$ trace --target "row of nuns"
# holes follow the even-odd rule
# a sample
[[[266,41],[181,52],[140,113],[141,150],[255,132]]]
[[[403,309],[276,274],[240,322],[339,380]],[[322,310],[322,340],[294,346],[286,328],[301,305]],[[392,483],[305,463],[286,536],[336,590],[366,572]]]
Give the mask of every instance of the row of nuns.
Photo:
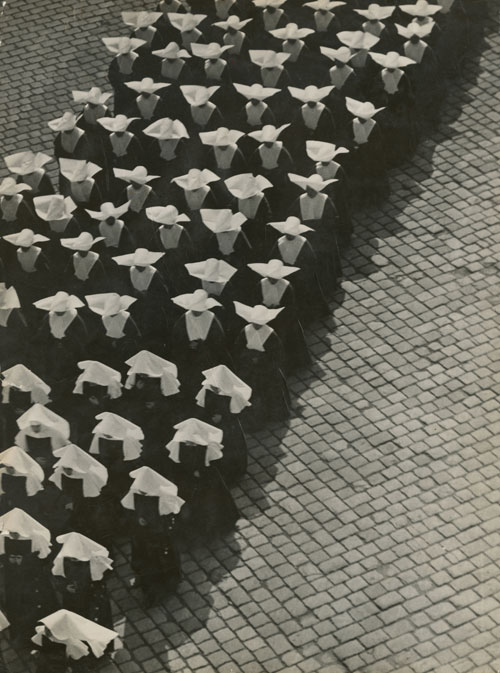
[[[380,202],[389,194],[388,169],[412,157],[418,139],[436,125],[447,79],[455,75],[466,53],[471,0],[393,4],[326,0],[161,0],[156,8],[123,12],[124,35],[101,38],[112,57],[108,73],[112,93],[95,88],[72,91],[73,107],[48,123],[55,134],[53,153],[24,150],[3,158],[9,174],[0,183],[0,357],[2,368],[0,416],[0,554],[3,560],[2,620],[17,648],[35,645],[37,673],[87,671],[112,650],[115,637],[107,581],[112,571],[116,539],[127,539],[133,582],[146,608],[165,600],[182,582],[181,552],[230,533],[240,517],[229,489],[245,475],[248,460],[245,433],[289,418],[291,407],[286,375],[311,363],[302,325],[330,314],[328,305],[342,278],[342,255],[352,236],[351,210]],[[48,168],[55,155],[59,177],[54,183]]]

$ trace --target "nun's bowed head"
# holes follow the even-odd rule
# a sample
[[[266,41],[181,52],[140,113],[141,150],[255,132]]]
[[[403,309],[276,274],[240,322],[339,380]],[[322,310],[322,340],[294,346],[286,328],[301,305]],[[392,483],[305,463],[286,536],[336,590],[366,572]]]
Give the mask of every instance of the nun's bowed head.
[[[140,94],[146,93],[147,94],[152,94],[162,89],[169,87],[171,85],[168,83],[160,83],[156,82],[150,77],[146,77],[139,81],[133,81],[125,82],[126,86]]]
[[[88,498],[98,497],[108,480],[108,472],[106,467],[88,453],[77,446],[73,444],[69,444],[53,451],[54,454],[58,459],[54,466],[54,470],[52,475],[48,480],[52,482],[60,489],[62,489],[62,477],[82,480],[82,487],[83,497]]]
[[[162,16],[162,12],[142,11],[122,11],[121,15],[123,23],[131,27],[136,30],[149,27],[156,23]]]
[[[284,221],[269,222],[268,224],[281,233],[288,236],[298,236],[308,231],[312,231],[311,228],[301,223],[298,217],[290,216]]]
[[[119,206],[114,206],[114,204],[110,202],[106,202],[101,205],[99,211],[95,211],[88,209],[85,210],[92,218],[98,221],[104,221],[110,218],[118,219],[128,211],[130,205],[130,201],[127,202]]]
[[[86,252],[90,251],[93,246],[100,241],[104,240],[104,237],[99,236],[94,238],[90,233],[86,232],[82,232],[78,237],[60,239],[60,244],[64,247],[71,250],[79,252]]]
[[[131,170],[118,168],[114,168],[113,170],[115,177],[129,183],[134,183],[144,185],[160,177],[157,175],[149,175],[145,166],[137,166]]]
[[[85,299],[91,311],[103,317],[107,317],[115,315],[127,310],[137,299],[127,295],[120,295],[116,293],[98,293],[100,294],[86,295]]]
[[[65,577],[64,566],[64,558],[70,558],[89,563],[90,567],[90,572],[92,581],[101,581],[105,572],[112,569],[113,562],[106,547],[77,532],[71,532],[58,536],[55,540],[62,546],[53,563],[52,575]]]
[[[177,495],[178,489],[176,485],[149,467],[144,466],[130,472],[133,482],[128,492],[120,502],[126,509],[135,510],[135,500],[134,495],[142,495],[158,497],[158,514],[161,516],[167,516],[171,514],[178,514],[185,502]]]
[[[278,52],[271,50],[254,50],[250,49],[249,54],[250,60],[256,65],[262,68],[266,68],[270,69],[280,67],[290,58],[291,54],[283,52]]]
[[[223,431],[213,426],[198,419],[191,418],[183,421],[174,426],[176,432],[173,438],[166,446],[172,461],[178,463],[180,462],[179,453],[180,444],[193,444],[206,447],[205,460],[205,466],[208,467],[212,461],[222,458],[223,446]]]
[[[113,94],[104,92],[98,87],[92,87],[89,91],[73,90],[72,93],[74,102],[82,104],[103,105],[109,100]]]
[[[207,389],[219,395],[230,397],[230,412],[234,414],[239,414],[245,408],[251,405],[250,401],[252,393],[252,388],[234,374],[229,368],[224,365],[218,365],[202,372],[204,378],[201,389],[196,397],[197,404],[204,408]]]
[[[30,497],[43,490],[45,477],[43,470],[39,463],[24,450],[17,446],[13,446],[0,453],[0,493],[3,493],[1,475],[5,473],[12,476],[21,477],[26,479],[25,488],[27,497]]]
[[[41,559],[45,558],[49,555],[51,547],[51,538],[49,530],[21,509],[15,508],[0,517],[0,554],[5,554],[5,539],[26,540],[31,540],[31,553],[36,553]]]
[[[4,157],[4,161],[9,171],[18,175],[27,175],[43,168],[46,164],[52,160],[52,157],[42,152],[33,152],[30,150],[19,152]]]
[[[376,114],[384,109],[384,107],[376,108],[370,101],[363,102],[353,99],[349,97],[346,97],[346,106],[349,112],[356,117],[366,120],[370,119]]]
[[[120,37],[106,37],[102,38],[102,41],[109,52],[115,56],[124,55],[135,51],[139,48],[146,44],[145,40],[140,39],[133,37],[127,37],[124,36]]]
[[[73,200],[70,196],[65,197],[59,194],[49,194],[51,195],[46,195],[34,197],[33,202],[38,217],[45,221],[56,221],[70,218],[77,207]]]
[[[138,117],[128,117],[122,114],[119,114],[114,117],[102,117],[96,120],[104,129],[110,132],[118,133],[125,132],[129,126],[132,122],[139,119]]]
[[[78,362],[78,368],[83,371],[76,380],[73,394],[83,394],[83,383],[90,383],[95,384],[107,389],[107,393],[111,399],[116,399],[120,397],[122,393],[121,376],[120,372],[98,361],[90,360],[87,360]]]
[[[333,160],[337,155],[349,153],[348,149],[344,147],[337,147],[335,144],[322,141],[312,140],[306,140],[306,153],[311,160],[319,162],[328,162]]]
[[[45,236],[40,234],[36,234],[30,229],[24,229],[19,232],[3,236],[3,239],[10,243],[19,247],[26,248],[30,247],[36,243],[40,243],[49,241],[49,238]]]
[[[102,168],[96,164],[92,162],[84,160],[65,158],[59,159],[60,174],[72,183],[85,181],[85,180],[93,178],[96,174],[102,170]]]
[[[171,362],[157,355],[146,350],[142,350],[126,361],[129,368],[125,385],[126,390],[134,387],[137,375],[143,375],[152,378],[160,379],[161,391],[163,396],[169,396],[177,394],[180,388],[177,366]]]
[[[16,364],[2,372],[2,399],[3,403],[9,403],[10,388],[14,388],[23,392],[29,392],[32,405],[38,403],[44,405],[50,403],[50,396],[51,388],[46,383],[23,364]]]
[[[370,21],[383,21],[391,17],[393,13],[396,8],[395,6],[382,6],[376,3],[371,3],[367,9],[354,9],[354,11],[365,18]]]
[[[142,450],[142,442],[144,438],[144,434],[142,430],[139,426],[124,418],[116,414],[109,412],[102,412],[95,417],[98,422],[92,431],[93,437],[89,451],[92,454],[99,454],[99,438],[108,438],[122,442],[123,448],[123,461],[136,460],[141,454]]]
[[[64,312],[80,308],[84,306],[83,302],[75,295],[71,295],[64,291],[58,291],[55,295],[35,301],[34,305],[36,308],[50,312]]]
[[[263,326],[274,320],[283,309],[283,307],[272,309],[262,305],[249,306],[237,301],[234,301],[235,312],[249,324],[254,324]]]
[[[13,196],[20,193],[24,191],[29,191],[33,188],[25,183],[17,183],[14,178],[9,176],[4,178],[0,184],[0,196]]]
[[[191,293],[182,294],[172,298],[172,302],[187,311],[203,312],[211,309],[217,306],[222,306],[219,302],[209,296],[207,292],[201,288]]]
[[[166,206],[154,206],[146,208],[146,214],[149,220],[159,224],[168,226],[190,221],[189,217],[183,213],[179,213],[178,209],[172,205],[168,205]]]
[[[337,36],[341,43],[353,50],[369,50],[379,42],[380,38],[370,33],[361,30],[357,31],[342,31],[337,34]]]

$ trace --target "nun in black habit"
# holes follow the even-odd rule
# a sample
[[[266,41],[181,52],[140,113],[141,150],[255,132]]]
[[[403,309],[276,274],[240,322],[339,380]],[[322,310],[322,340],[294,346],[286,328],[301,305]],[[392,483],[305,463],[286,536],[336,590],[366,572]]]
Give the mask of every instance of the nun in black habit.
[[[55,451],[58,460],[54,465],[54,471],[49,480],[67,497],[70,514],[67,530],[77,532],[83,535],[90,536],[97,542],[111,549],[115,531],[117,514],[121,513],[116,502],[106,492],[105,486],[108,480],[108,473],[106,467],[76,445],[70,444]]]
[[[140,588],[143,594],[145,607],[149,608],[160,603],[175,591],[182,578],[181,562],[176,539],[177,520],[182,518],[185,505],[184,500],[177,495],[178,490],[176,485],[149,467],[143,466],[129,473],[133,481],[129,491],[121,501],[129,516],[128,532],[131,540],[131,565],[135,575],[133,586]]]
[[[245,412],[245,424],[252,428],[258,428],[268,421],[282,421],[290,417],[290,396],[283,372],[286,365],[286,357],[282,342],[273,328],[268,325],[283,309],[269,309],[263,305],[249,306],[234,301],[235,312],[247,323],[236,339],[233,349],[236,373],[252,388],[251,407]]]
[[[145,74],[142,60],[137,52],[138,49],[145,44],[145,40],[123,36],[121,37],[109,37],[101,38],[106,48],[114,57],[109,64],[108,73],[108,79],[114,91],[114,111],[116,115],[125,111],[131,103],[133,98],[133,92],[126,86],[126,82],[139,80]]]
[[[54,188],[44,166],[52,160],[52,157],[42,152],[33,152],[30,150],[9,155],[4,157],[4,161],[10,172],[16,174],[16,183],[26,184],[31,188],[26,194],[26,198],[30,200],[36,196],[40,196],[54,194]]]
[[[346,97],[347,108],[354,117],[351,126],[349,176],[352,189],[352,201],[362,206],[376,204],[385,199],[389,195],[390,189],[386,169],[385,147],[382,132],[378,124],[372,117],[384,108],[377,108],[370,102],[363,102]]]
[[[76,294],[81,300],[85,295],[97,293],[110,286],[105,269],[98,252],[92,250],[93,246],[104,240],[104,237],[93,237],[89,232],[83,232],[75,238],[62,238],[60,243],[63,248],[74,251],[64,269],[65,285],[71,293]]]
[[[36,511],[32,498],[44,488],[43,484],[45,477],[42,467],[25,451],[16,445],[0,453],[0,514],[5,514],[16,507],[28,512]]]
[[[190,418],[175,425],[176,433],[167,446],[171,461],[175,466],[175,482],[178,487],[180,496],[185,502],[179,517],[179,532],[183,540],[194,545],[211,543],[218,536],[228,534],[234,527],[239,515],[230,492],[225,483],[218,468],[218,462],[223,457],[225,439],[222,430],[195,418]]]
[[[163,256],[158,263],[158,268],[167,281],[167,285],[173,295],[182,294],[192,289],[192,284],[184,264],[194,261],[196,255],[193,242],[184,224],[190,221],[186,214],[180,213],[174,205],[146,208],[146,214],[150,221],[157,225],[148,249],[162,251]]]
[[[202,387],[196,397],[196,401],[201,410],[202,419],[223,431],[224,445],[223,455],[217,466],[226,484],[230,486],[236,483],[246,473],[248,458],[248,450],[245,436],[239,418],[244,409],[250,406],[251,388],[224,365],[219,365],[203,372],[204,378]]]
[[[255,263],[249,264],[250,269],[259,275],[261,279],[256,288],[255,301],[269,309],[283,309],[273,321],[274,329],[282,342],[286,358],[286,364],[285,369],[286,373],[292,372],[296,369],[311,365],[311,359],[302,327],[299,320],[294,288],[291,282],[286,277],[299,271],[298,267],[284,265],[281,260],[274,259],[266,263]]]
[[[291,216],[285,221],[268,223],[275,229],[282,234],[269,253],[269,259],[279,259],[286,265],[299,267],[300,271],[296,273],[294,280],[294,286],[300,321],[305,324],[312,320],[325,316],[330,312],[318,278],[318,260],[311,244],[302,234],[313,230],[309,227],[303,225],[297,217]]]
[[[61,547],[53,562],[52,573],[55,577],[61,598],[62,608],[76,613],[93,622],[109,628],[113,626],[111,606],[106,585],[106,576],[112,568],[112,561],[109,556],[108,549],[89,538],[77,532],[70,532],[56,537],[57,542]]]
[[[4,283],[0,283],[0,365],[2,369],[15,363],[25,363],[29,358],[27,347],[30,335],[27,321],[16,290],[14,286],[7,288]]]
[[[0,517],[0,528],[2,532],[0,539],[0,550],[4,563],[3,607],[10,624],[10,636],[15,646],[26,647],[38,621],[44,616],[57,608],[57,598],[51,582],[49,569],[45,560],[51,551],[50,531],[22,510],[16,508]]]
[[[346,147],[338,147],[334,144],[321,141],[306,141],[306,152],[310,160],[314,163],[312,167],[314,173],[320,176],[324,181],[335,180],[326,187],[325,191],[331,198],[338,216],[338,240],[339,246],[344,247],[349,243],[352,232],[352,223],[350,211],[349,192],[350,191],[346,171],[340,163],[334,160],[338,155],[350,153]]]
[[[179,368],[180,378],[183,393],[191,392],[195,394],[200,388],[202,377],[202,371],[218,364],[230,364],[230,358],[227,348],[226,335],[220,322],[211,309],[220,306],[220,302],[210,298],[205,290],[199,289],[192,293],[177,296],[172,299],[174,304],[180,307],[186,311],[174,324],[171,335],[170,352],[173,360]]]
[[[232,210],[236,210],[247,219],[242,224],[242,230],[250,244],[253,261],[258,261],[264,259],[270,246],[269,233],[267,224],[271,219],[271,207],[263,191],[274,188],[272,183],[262,175],[255,176],[249,172],[243,174],[235,175],[225,180],[226,187],[234,200],[229,204]]]

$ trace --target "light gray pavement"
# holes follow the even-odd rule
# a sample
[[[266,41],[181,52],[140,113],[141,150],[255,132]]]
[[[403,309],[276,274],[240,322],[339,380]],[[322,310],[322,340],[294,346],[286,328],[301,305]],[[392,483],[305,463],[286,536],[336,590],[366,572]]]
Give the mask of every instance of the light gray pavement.
[[[464,81],[452,87],[439,133],[422,144],[412,164],[392,173],[393,195],[381,210],[358,215],[352,249],[347,256],[342,296],[330,320],[309,330],[308,340],[315,357],[314,367],[291,380],[297,415],[286,425],[275,425],[252,437],[248,477],[233,491],[242,514],[235,536],[184,557],[185,579],[176,598],[146,613],[126,584],[131,572],[124,556],[117,557],[117,574],[111,583],[116,619],[123,642],[108,670],[123,673],[310,673],[497,673],[500,669],[500,403],[500,222],[499,122],[500,36],[490,33],[481,58],[469,60]],[[108,59],[98,37],[123,33],[118,14],[131,3],[109,1],[9,1],[2,22],[2,72],[0,76],[1,154],[23,148],[50,149],[53,136],[44,123],[69,107],[70,89],[104,85]],[[14,673],[25,673],[27,665],[9,648],[5,653]]]

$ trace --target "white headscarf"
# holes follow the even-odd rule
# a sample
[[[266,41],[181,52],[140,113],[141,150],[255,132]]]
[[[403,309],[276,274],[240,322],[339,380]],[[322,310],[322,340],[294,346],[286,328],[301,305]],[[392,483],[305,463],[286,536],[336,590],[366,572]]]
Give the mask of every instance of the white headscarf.
[[[64,559],[68,557],[73,558],[90,563],[90,571],[92,581],[100,581],[103,577],[106,571],[112,569],[113,562],[106,548],[85,536],[75,532],[71,532],[66,534],[57,536],[56,541],[63,546],[53,561],[52,574],[58,576],[65,576],[64,571]]]

